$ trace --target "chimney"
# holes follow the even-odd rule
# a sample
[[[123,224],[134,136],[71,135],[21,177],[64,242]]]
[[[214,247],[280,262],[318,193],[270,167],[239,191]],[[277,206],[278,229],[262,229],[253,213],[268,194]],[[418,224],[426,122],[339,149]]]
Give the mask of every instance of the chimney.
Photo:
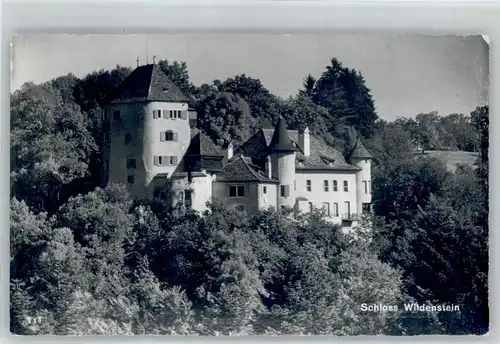
[[[231,142],[226,142],[223,146],[223,157],[224,155],[223,161],[223,165],[226,166],[231,158],[233,157],[233,146]]]
[[[265,170],[266,175],[270,180],[272,177],[272,170],[271,157],[269,155],[266,157]]]
[[[299,132],[298,139],[298,143],[300,148],[305,156],[309,156],[310,154],[310,136],[308,127],[307,126],[304,130],[300,130]]]

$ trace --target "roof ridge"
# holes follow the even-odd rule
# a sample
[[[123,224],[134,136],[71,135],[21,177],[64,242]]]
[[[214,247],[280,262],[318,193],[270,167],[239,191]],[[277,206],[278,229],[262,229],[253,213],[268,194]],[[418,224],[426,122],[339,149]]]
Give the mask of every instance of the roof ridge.
[[[261,176],[257,175],[259,174],[257,173],[253,170],[253,167],[252,169],[241,155],[240,154],[240,159],[242,160],[244,164],[247,168],[250,173],[255,177],[260,180]]]

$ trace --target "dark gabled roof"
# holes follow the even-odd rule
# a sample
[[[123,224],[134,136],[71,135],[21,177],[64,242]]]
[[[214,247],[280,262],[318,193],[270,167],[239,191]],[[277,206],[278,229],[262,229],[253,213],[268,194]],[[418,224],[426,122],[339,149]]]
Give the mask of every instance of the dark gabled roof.
[[[242,156],[236,156],[223,168],[221,176],[217,178],[217,181],[230,182],[252,182],[275,183],[279,183],[279,181],[274,179],[269,178],[263,174],[256,171],[249,161],[249,159]]]
[[[271,142],[269,146],[269,152],[290,152],[297,151],[296,147],[293,143],[288,134],[286,121],[280,116],[276,125]]]
[[[136,68],[123,82],[119,87],[111,103],[125,103],[130,102],[153,101],[178,102],[188,102],[189,98],[185,96],[182,92],[158,66],[154,64],[148,64]]]
[[[204,134],[200,131],[194,130],[192,132],[192,137],[190,143],[187,150],[185,154],[187,156],[200,156],[219,157],[223,157],[223,153],[221,151],[220,147],[216,146],[214,142]]]

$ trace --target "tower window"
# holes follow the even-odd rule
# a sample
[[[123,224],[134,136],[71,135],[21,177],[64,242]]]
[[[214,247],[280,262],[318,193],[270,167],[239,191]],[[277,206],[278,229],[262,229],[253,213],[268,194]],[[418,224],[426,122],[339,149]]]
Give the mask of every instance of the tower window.
[[[311,192],[312,188],[312,185],[311,180],[306,180],[306,188],[308,192]]]
[[[181,111],[179,110],[170,110],[169,113],[169,118],[172,119],[177,119],[181,118]]]
[[[363,181],[364,188],[364,192],[367,193],[368,193],[368,183],[367,181]]]
[[[132,158],[128,159],[127,160],[127,168],[130,169],[135,169],[136,167],[136,159]]]
[[[130,184],[134,184],[135,182],[135,177],[133,175],[129,175],[127,178],[127,183]]]
[[[346,180],[344,180],[343,184],[344,192],[348,192],[348,181]]]
[[[124,144],[127,145],[131,143],[132,141],[132,134],[130,133],[125,133],[125,135]]]
[[[176,156],[154,156],[154,165],[161,165],[159,166],[166,165],[176,165],[178,162],[178,157]]]
[[[184,193],[184,203],[187,208],[191,208],[192,206],[192,191],[190,190],[185,190]]]
[[[328,180],[324,180],[324,191],[327,192],[329,191],[329,184]]]
[[[178,140],[178,134],[170,130],[168,130],[164,132],[161,132],[160,137],[160,141],[172,141],[177,142]]]
[[[121,118],[120,111],[114,111],[113,114],[113,118],[115,122],[120,123],[121,123]]]
[[[267,194],[267,186],[263,186],[263,194]]]
[[[162,118],[162,110],[153,110],[153,119],[158,119]]]
[[[338,191],[338,184],[337,180],[333,180],[333,191],[336,192]]]
[[[289,186],[287,185],[280,185],[280,196],[283,197],[288,197],[289,195]]]

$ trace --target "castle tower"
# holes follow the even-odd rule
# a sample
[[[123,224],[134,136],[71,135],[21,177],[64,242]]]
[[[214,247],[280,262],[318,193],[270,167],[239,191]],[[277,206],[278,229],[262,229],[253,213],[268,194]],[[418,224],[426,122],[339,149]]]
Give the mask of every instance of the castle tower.
[[[347,157],[350,163],[362,169],[356,173],[356,193],[357,213],[360,214],[371,212],[371,188],[372,190],[371,181],[371,164],[372,156],[364,146],[354,129],[351,129],[349,135],[349,146],[350,148]]]
[[[179,89],[156,64],[148,64],[136,68],[124,81],[117,90],[116,95],[110,103],[105,106],[103,120],[105,131],[103,154],[103,170],[104,182],[120,183],[128,185],[130,193],[136,197],[141,198],[150,196],[154,190],[157,181],[165,177],[171,177],[173,173],[182,170],[182,165],[179,165],[191,139],[187,99]]]
[[[277,204],[278,208],[285,207],[293,208],[296,202],[294,186],[295,180],[295,162],[297,149],[288,135],[286,121],[280,116],[275,128],[273,136],[270,144],[268,153],[271,161],[271,174],[273,178],[278,179],[280,183],[278,192],[277,193]]]

